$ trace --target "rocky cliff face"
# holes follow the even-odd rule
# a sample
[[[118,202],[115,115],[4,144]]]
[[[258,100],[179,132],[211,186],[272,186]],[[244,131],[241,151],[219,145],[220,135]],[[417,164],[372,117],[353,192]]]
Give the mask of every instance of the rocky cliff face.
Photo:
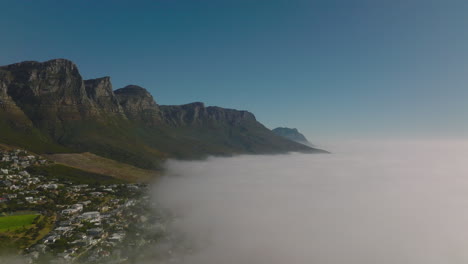
[[[151,94],[145,89],[139,86],[133,85],[129,85],[125,87],[120,89],[119,89],[114,92],[127,117],[131,120],[141,121],[147,125],[155,125],[159,124],[161,119],[161,115],[159,107],[156,103]]]
[[[36,62],[24,62],[0,67],[0,96],[3,107],[16,108],[20,109],[32,120],[38,125],[44,125],[48,127],[58,126],[61,121],[74,120],[83,120],[108,117],[108,114],[114,114],[128,120],[140,122],[148,126],[163,125],[177,126],[198,125],[224,122],[231,125],[238,125],[244,122],[256,122],[254,115],[246,111],[241,111],[216,107],[207,107],[202,103],[198,102],[177,106],[159,106],[147,90],[137,85],[129,85],[123,88],[113,91],[110,77],[105,77],[87,80],[83,80],[75,64],[70,61],[62,59],[58,59],[42,63]]]
[[[88,98],[94,103],[96,108],[99,109],[102,113],[111,114],[115,114],[121,117],[126,118],[125,113],[117,97],[114,93],[110,79],[110,77],[103,77],[101,78],[86,80],[84,82],[85,87]]]
[[[0,142],[17,145],[37,151],[86,151],[146,168],[154,167],[158,160],[170,157],[183,158],[197,158],[209,155],[226,155],[246,153],[276,153],[292,151],[315,151],[310,148],[283,138],[274,134],[255,119],[254,115],[248,112],[218,107],[207,107],[200,102],[177,106],[159,106],[147,90],[133,84],[114,91],[109,77],[87,80],[83,80],[76,65],[70,61],[62,59],[41,62],[29,61],[0,67]]]
[[[30,104],[35,104],[45,108],[53,108],[63,110],[67,114],[75,112],[84,115],[91,105],[91,103],[87,97],[85,88],[81,77],[75,64],[67,60],[58,59],[42,63],[34,62],[23,62],[2,67],[2,70],[7,71],[10,77],[10,82],[8,86],[8,93],[18,105],[26,106]]]
[[[32,123],[29,119],[10,96],[8,93],[8,88],[11,82],[12,78],[10,72],[0,69],[0,117],[2,122],[8,123],[12,126],[17,127],[32,127]]]
[[[6,111],[10,111],[17,108],[16,104],[9,95],[8,92],[8,86],[10,85],[12,77],[11,76],[10,72],[3,70],[0,67],[0,110]]]
[[[240,111],[232,109],[228,109],[217,107],[206,107],[202,102],[196,102],[178,106],[160,106],[162,117],[165,123],[173,126],[206,125],[220,123],[224,123],[235,126],[235,125],[239,125],[244,122],[256,122],[254,115],[246,111]]]
[[[93,116],[96,110],[92,103],[87,96],[83,81],[75,64],[70,61],[62,59],[58,59],[42,63],[30,61],[5,66],[0,68],[8,76],[7,80],[7,93],[15,103],[34,124],[41,129],[48,130],[52,137],[56,137],[60,136],[60,131],[63,127],[63,120],[79,120],[84,118]]]

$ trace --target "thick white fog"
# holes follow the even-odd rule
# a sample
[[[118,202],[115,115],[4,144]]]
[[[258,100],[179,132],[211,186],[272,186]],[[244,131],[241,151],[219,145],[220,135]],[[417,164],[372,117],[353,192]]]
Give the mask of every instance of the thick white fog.
[[[232,263],[269,264],[273,263],[318,264],[415,264],[468,263],[468,142],[406,142],[370,143],[356,142],[352,144],[341,144],[338,148],[329,147],[333,154],[310,155],[298,154],[270,156],[243,156],[232,158],[212,158],[206,161],[188,162],[172,161],[167,164],[169,176],[162,179],[154,188],[155,200],[176,214],[173,231],[182,233],[196,248],[193,253],[183,256],[183,263],[207,264]]]

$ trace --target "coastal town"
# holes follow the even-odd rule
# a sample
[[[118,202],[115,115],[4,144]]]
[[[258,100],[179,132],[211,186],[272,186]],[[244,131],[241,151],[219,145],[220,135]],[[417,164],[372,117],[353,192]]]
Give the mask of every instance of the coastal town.
[[[40,175],[38,168],[55,166],[51,161],[23,150],[15,149],[0,152],[0,247],[3,251],[10,250],[20,252],[26,259],[28,263],[131,263],[143,255],[139,251],[165,237],[164,219],[152,210],[147,184],[138,184],[122,182],[108,183],[93,182],[83,183],[79,179],[56,177],[52,175]]]

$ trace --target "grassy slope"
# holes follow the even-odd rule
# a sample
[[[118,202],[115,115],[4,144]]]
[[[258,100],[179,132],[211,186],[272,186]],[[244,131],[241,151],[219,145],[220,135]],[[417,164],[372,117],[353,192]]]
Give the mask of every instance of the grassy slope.
[[[32,124],[25,116],[18,113],[10,112],[8,113],[0,109],[0,143],[25,149],[40,154],[84,152],[92,152],[98,155],[118,161],[134,165],[142,168],[153,169],[161,168],[160,163],[167,155],[154,148],[148,147],[145,142],[138,137],[137,127],[129,121],[113,117],[109,117],[104,120],[92,120],[64,121],[56,127],[51,128],[46,126],[40,126],[40,129]],[[50,131],[54,131],[53,133],[49,135]],[[53,134],[55,138],[51,138]]]
[[[147,182],[153,179],[161,173],[159,171],[147,170],[113,160],[101,157],[88,152],[86,153],[76,153],[58,154],[46,155],[47,158],[59,163],[88,172],[111,176],[120,179],[132,182]]]
[[[32,174],[42,175],[52,179],[54,178],[63,181],[70,181],[79,184],[105,184],[122,183],[127,182],[120,179],[117,179],[109,176],[96,173],[93,173],[74,168],[59,164],[52,164],[54,165],[42,166],[34,166],[27,168],[27,171]]]
[[[34,152],[42,153],[46,153],[69,152],[70,150],[66,148],[55,143],[50,139],[34,127],[30,127],[24,124],[20,124],[20,121],[14,120],[14,116],[12,116],[0,110],[0,142],[10,145],[12,145],[27,149]]]
[[[320,152],[320,150],[312,149],[306,146],[285,139],[274,134],[269,130],[263,126],[252,122],[247,122],[237,126],[232,126],[222,123],[210,123],[201,125],[174,127],[163,127],[151,130],[149,129],[140,131],[141,138],[144,138],[148,144],[168,153],[173,157],[185,159],[202,158],[208,155],[221,155],[221,156],[246,153],[251,154],[262,154],[286,152],[290,150],[309,152]]]
[[[313,152],[314,150],[276,135],[259,123],[250,121],[244,122],[235,126],[230,125],[225,122],[207,122],[198,125],[180,126],[175,127],[167,126],[149,127],[122,119],[109,116],[103,120],[93,120],[63,121],[60,126],[54,129],[54,143],[49,139],[47,127],[40,131],[33,127],[29,131],[18,129],[2,120],[0,115],[0,142],[21,147],[40,154],[47,153],[77,153],[90,152],[103,157],[149,170],[162,170],[162,161],[168,158],[189,159],[199,159],[211,155],[225,156],[244,153],[255,154],[280,153],[290,151],[300,151]],[[104,166],[97,166],[96,170],[84,169],[98,174],[111,169]],[[65,160],[61,162],[78,168],[83,168],[75,162],[80,155],[70,159],[71,164]],[[116,165],[99,159],[95,164],[101,163],[103,164]],[[118,178],[131,178],[132,174],[125,177],[119,174]]]
[[[109,118],[109,120],[104,121],[91,121],[93,120],[84,121],[70,122],[66,124],[66,130],[61,138],[57,139],[60,143],[78,152],[91,152],[100,156],[136,166],[141,168],[150,169],[161,169],[161,161],[167,156],[157,149],[151,147],[146,144],[145,140],[139,137],[137,132],[138,128],[129,121]]]

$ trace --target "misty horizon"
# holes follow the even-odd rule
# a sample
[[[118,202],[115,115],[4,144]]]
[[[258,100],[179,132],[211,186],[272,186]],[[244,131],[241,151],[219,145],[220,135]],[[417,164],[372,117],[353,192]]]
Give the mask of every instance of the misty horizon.
[[[177,257],[180,263],[300,263],[337,264],[408,263],[415,264],[466,263],[468,256],[466,252],[468,232],[466,225],[468,219],[468,180],[464,177],[468,171],[467,166],[468,142],[437,142],[425,142],[355,145],[353,149],[334,146],[337,153],[313,155],[296,154],[273,156],[242,156],[230,158],[211,158],[206,161],[169,161],[167,165],[168,175],[158,182],[154,190],[155,200],[160,205],[171,210],[177,215],[171,231],[184,234],[198,248],[193,253]]]

